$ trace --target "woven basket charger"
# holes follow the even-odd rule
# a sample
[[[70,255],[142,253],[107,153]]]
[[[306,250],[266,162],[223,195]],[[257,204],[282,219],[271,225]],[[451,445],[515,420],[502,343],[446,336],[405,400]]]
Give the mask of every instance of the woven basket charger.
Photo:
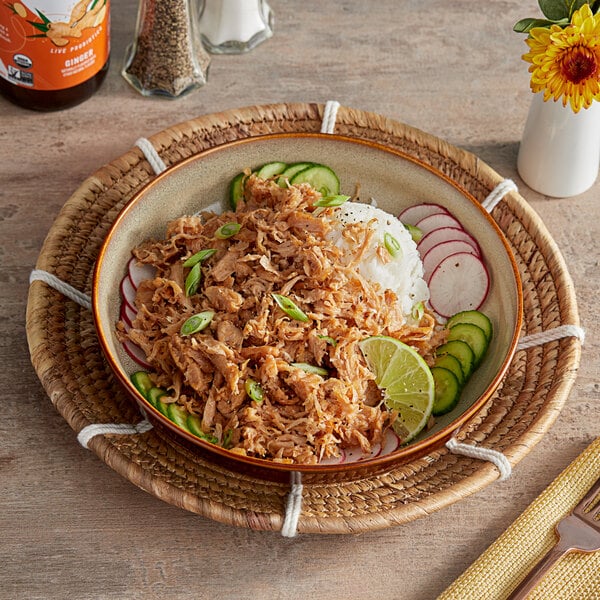
[[[142,433],[96,435],[87,446],[114,470],[159,499],[220,522],[262,530],[281,530],[290,485],[261,480],[221,468],[153,428]],[[491,463],[452,453],[445,448],[376,476],[345,482],[304,485],[298,533],[353,533],[374,530],[409,522],[476,492],[497,479],[498,471]],[[28,298],[27,331],[32,363],[52,403],[76,433],[93,423],[136,424],[144,418],[117,382],[104,359],[95,332],[92,313],[41,281],[33,281]],[[464,425],[456,438],[461,442],[502,452],[514,466],[534,447],[556,419],[576,378],[581,342],[575,337],[566,337],[517,351],[499,388],[481,411]],[[121,209],[135,193],[156,176],[141,150],[136,147],[91,175],[67,201],[50,230],[35,267],[51,274],[89,296],[96,256],[109,229]],[[579,325],[574,289],[563,258],[541,220],[518,193],[511,190],[490,213],[507,238],[518,265],[523,286],[524,316],[522,336],[545,332],[563,325]],[[298,103],[248,107],[200,117],[165,130],[148,138],[167,166],[226,142],[273,133],[320,132],[325,108],[323,104]],[[385,145],[433,166],[482,202],[504,179],[477,157],[424,132],[373,113],[340,107],[336,116],[335,133]]]

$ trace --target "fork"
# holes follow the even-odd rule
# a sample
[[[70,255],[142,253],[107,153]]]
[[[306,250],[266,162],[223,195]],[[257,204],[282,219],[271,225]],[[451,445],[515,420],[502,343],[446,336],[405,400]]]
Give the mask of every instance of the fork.
[[[506,600],[523,600],[545,574],[555,563],[561,557],[575,550],[583,552],[592,552],[600,549],[600,477],[584,497],[576,506],[571,513],[564,518],[556,525],[555,529],[558,536],[558,541],[538,563]]]

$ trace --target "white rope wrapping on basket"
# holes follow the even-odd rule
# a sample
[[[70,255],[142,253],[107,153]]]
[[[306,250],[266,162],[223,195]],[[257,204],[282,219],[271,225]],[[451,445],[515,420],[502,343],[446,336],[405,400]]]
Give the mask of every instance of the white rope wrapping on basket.
[[[585,339],[585,331],[579,326],[566,324],[559,326],[550,330],[539,332],[521,337],[517,345],[517,350],[521,350],[544,344],[545,343],[567,337],[577,337],[583,344]]]
[[[337,116],[338,109],[340,108],[340,103],[336,101],[329,101],[325,104],[324,111],[322,121],[321,129],[321,133],[332,134],[334,133]]]
[[[159,155],[155,148],[148,139],[142,137],[137,140],[135,144],[142,152],[154,171],[158,175],[167,169],[167,166]]]
[[[470,458],[474,458],[493,463],[500,473],[499,482],[509,478],[512,472],[512,467],[506,456],[501,452],[491,449],[458,442],[454,436],[445,444],[448,450],[452,453],[466,456]]]
[[[126,424],[91,424],[81,429],[77,436],[77,440],[84,448],[89,449],[88,442],[94,437],[98,435],[114,434],[129,435],[144,433],[151,430],[153,426],[146,418],[133,426]]]
[[[518,191],[517,185],[511,179],[506,179],[496,185],[496,186],[481,203],[481,206],[490,214],[494,208],[504,197],[508,193],[512,191]]]
[[[297,527],[302,506],[302,497],[303,491],[302,474],[298,472],[292,472],[290,479],[291,488],[288,494],[285,509],[285,515],[283,524],[281,530],[281,535],[285,537],[295,537],[297,534]]]
[[[34,281],[43,281],[51,287],[88,310],[92,308],[91,298],[70,285],[64,282],[54,275],[44,270],[34,269],[30,274],[29,281],[30,285]]]

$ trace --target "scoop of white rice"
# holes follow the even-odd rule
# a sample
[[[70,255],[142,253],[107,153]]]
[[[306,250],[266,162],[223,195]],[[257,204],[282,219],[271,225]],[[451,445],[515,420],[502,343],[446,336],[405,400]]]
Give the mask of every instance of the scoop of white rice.
[[[404,315],[410,319],[413,307],[420,302],[425,303],[429,298],[428,286],[423,279],[423,265],[415,243],[408,231],[396,217],[371,205],[353,202],[347,202],[330,212],[329,217],[333,226],[328,238],[344,251],[346,265],[356,258],[357,250],[343,235],[343,230],[346,225],[361,222],[370,224],[374,231],[371,241],[364,253],[358,267],[360,274],[370,281],[378,283],[382,289],[389,289],[396,293]],[[386,263],[377,254],[378,247],[385,246],[384,237],[386,232],[392,235],[402,249]]]

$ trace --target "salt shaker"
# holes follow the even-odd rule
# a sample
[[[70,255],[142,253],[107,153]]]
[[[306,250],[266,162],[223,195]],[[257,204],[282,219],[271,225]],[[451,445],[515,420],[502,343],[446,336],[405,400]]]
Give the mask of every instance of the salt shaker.
[[[198,28],[198,9],[197,0],[140,0],[134,41],[127,49],[122,75],[138,91],[145,96],[158,95],[170,98],[177,98],[205,84],[207,80],[210,57],[202,45]]]
[[[273,14],[266,0],[200,0],[200,8],[199,29],[205,46],[209,52],[217,54],[235,54],[245,52],[250,50],[273,35]]]

